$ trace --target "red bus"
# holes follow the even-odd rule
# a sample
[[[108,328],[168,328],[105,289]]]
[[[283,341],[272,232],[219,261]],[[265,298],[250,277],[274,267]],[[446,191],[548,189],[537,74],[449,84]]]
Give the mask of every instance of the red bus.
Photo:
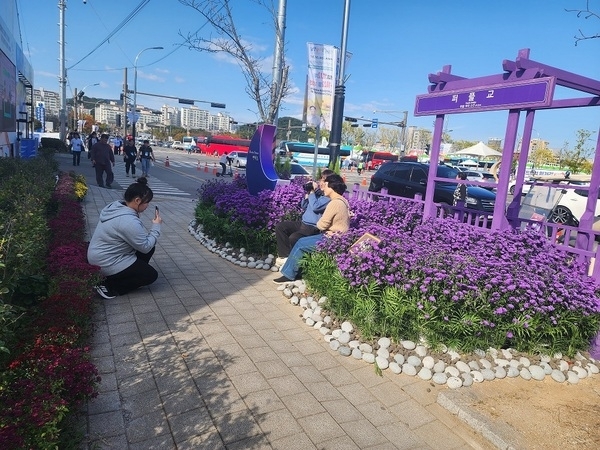
[[[367,169],[371,169],[375,170],[379,168],[383,164],[390,161],[398,161],[399,157],[397,154],[393,154],[388,152],[380,152],[370,151],[368,152],[363,152],[363,160]]]
[[[242,139],[225,135],[215,135],[206,137],[202,136],[196,138],[197,152],[213,155],[220,156],[225,152],[230,153],[234,151],[239,151],[248,152],[251,140],[247,139]]]

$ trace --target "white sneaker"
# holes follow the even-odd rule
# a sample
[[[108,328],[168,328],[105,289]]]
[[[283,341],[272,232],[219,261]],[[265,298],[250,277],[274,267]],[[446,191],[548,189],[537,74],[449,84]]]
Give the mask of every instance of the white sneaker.
[[[287,256],[286,258],[283,258],[277,257],[275,263],[278,266],[283,266],[287,260]]]
[[[117,297],[117,294],[110,292],[106,286],[102,285],[98,285],[94,287],[98,294],[104,298],[107,299],[112,299]]]

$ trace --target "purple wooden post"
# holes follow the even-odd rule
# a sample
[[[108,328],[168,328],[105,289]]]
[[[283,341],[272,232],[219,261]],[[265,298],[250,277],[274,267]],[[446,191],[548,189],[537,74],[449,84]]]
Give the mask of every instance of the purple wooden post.
[[[596,205],[598,201],[598,192],[600,188],[600,130],[598,133],[594,162],[586,206],[586,210],[582,217],[581,216],[579,227],[582,229],[591,229],[594,221]],[[576,248],[588,248],[590,236],[585,233],[578,233],[576,241],[577,243]],[[597,260],[595,264],[599,264]]]
[[[424,220],[436,216],[436,208],[433,201],[435,186],[435,181],[434,179],[437,175],[437,170],[439,163],[440,148],[442,136],[444,120],[444,115],[437,115],[435,121],[434,131],[432,139],[432,144],[430,150],[430,163],[426,190],[424,210]]]
[[[526,116],[524,130],[518,164],[514,194],[513,200],[507,209],[507,219],[514,225],[518,224],[518,216],[521,204],[523,183],[527,166],[527,163],[532,130],[535,114],[535,110],[528,110]]]
[[[497,191],[493,217],[491,227],[492,230],[501,230],[510,227],[504,212],[507,199],[508,183],[510,176],[514,149],[515,145],[519,119],[519,110],[510,110],[509,113],[500,168],[499,179],[501,183],[505,183]]]

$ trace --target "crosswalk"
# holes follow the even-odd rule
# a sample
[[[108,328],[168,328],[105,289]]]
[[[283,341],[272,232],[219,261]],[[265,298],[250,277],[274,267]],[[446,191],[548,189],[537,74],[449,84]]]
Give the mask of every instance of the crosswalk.
[[[173,187],[167,183],[152,177],[151,172],[148,183],[155,195],[182,196],[190,196],[191,194]],[[125,163],[121,161],[116,161],[113,168],[114,178],[117,183],[125,189],[134,181],[134,178],[128,177],[126,176],[125,167]],[[141,167],[136,163],[136,176],[141,176]]]

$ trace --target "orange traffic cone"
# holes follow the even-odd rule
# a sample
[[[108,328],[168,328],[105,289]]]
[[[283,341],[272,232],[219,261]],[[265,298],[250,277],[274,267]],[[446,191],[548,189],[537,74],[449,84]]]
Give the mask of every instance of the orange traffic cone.
[[[237,167],[235,170],[234,178],[237,179],[239,178],[239,170]]]
[[[208,172],[208,166],[206,161],[205,163],[204,172]]]
[[[364,178],[363,176],[361,184],[362,186],[366,186],[367,185],[367,181],[365,176]]]
[[[169,161],[169,157],[167,155],[165,162],[165,167],[169,167],[170,165]]]

